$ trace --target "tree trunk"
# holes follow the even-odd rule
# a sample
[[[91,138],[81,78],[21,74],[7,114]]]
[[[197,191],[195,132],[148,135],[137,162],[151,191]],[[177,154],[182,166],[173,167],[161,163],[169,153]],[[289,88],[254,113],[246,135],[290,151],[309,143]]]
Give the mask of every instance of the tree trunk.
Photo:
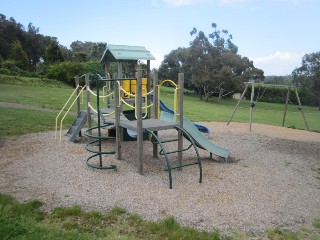
[[[220,88],[219,95],[219,100],[220,100],[223,94],[224,90],[223,88]]]

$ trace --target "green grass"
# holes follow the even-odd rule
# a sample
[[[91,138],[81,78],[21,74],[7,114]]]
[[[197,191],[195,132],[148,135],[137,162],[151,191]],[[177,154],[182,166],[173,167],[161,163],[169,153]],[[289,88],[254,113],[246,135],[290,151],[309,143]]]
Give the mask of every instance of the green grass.
[[[45,108],[60,110],[73,91],[73,89],[57,81],[51,81],[50,85],[46,84],[49,80],[34,79],[6,76],[0,75],[0,102],[8,102],[24,104]],[[53,129],[56,114],[38,111],[25,110],[9,108],[0,108],[3,113],[0,117],[1,122],[0,137],[19,135],[34,132],[49,130]],[[185,91],[184,100],[184,116],[195,122],[208,121],[226,122],[230,117],[237,102],[236,100],[222,100],[212,99],[208,102],[200,101],[199,97],[192,94],[188,91]],[[253,112],[253,123],[260,123],[281,126],[282,122],[284,108],[284,104],[275,104],[259,102]],[[296,106],[289,105],[286,120],[285,126],[298,129],[303,129],[305,128],[302,116]],[[304,111],[311,131],[320,132],[320,113],[317,108],[309,107],[304,107]],[[234,122],[249,122],[249,101],[242,101],[233,119]],[[161,98],[169,107],[173,108],[173,96],[174,88],[166,87],[161,87]],[[91,100],[92,106],[96,106],[96,99],[93,95]],[[83,99],[82,109],[86,109],[85,100],[85,93]],[[70,124],[72,121],[72,117],[68,117],[66,123]],[[76,111],[76,107],[72,106],[71,111]],[[7,84],[10,80],[12,84]]]
[[[0,239],[133,239],[199,239],[224,239],[218,231],[210,232],[199,231],[194,229],[183,227],[171,216],[158,223],[143,220],[140,216],[128,214],[125,209],[118,207],[113,208],[110,212],[104,215],[96,211],[86,212],[82,210],[80,206],[75,206],[67,208],[56,208],[49,214],[45,213],[39,210],[43,203],[35,200],[25,203],[20,203],[8,195],[0,194]]]
[[[232,99],[228,100],[224,100],[212,99],[208,102],[200,101],[199,97],[192,95],[184,95],[184,116],[193,121],[198,122],[205,121],[212,122],[227,122],[229,119],[238,101]],[[282,125],[283,116],[285,104],[276,104],[259,102],[253,110],[253,123],[259,123],[278,126]],[[289,105],[286,117],[285,126],[300,129],[305,129],[302,115],[295,105]],[[320,113],[317,108],[305,106],[303,110],[306,116],[308,125],[310,130],[320,132]],[[239,106],[232,121],[235,122],[249,122],[249,106],[250,102],[244,99]],[[165,89],[161,94],[161,98],[169,107],[173,108],[173,96],[171,92]]]
[[[31,78],[27,77],[15,76],[4,75],[0,74],[0,83],[3,84],[7,84],[12,85],[12,84],[16,85],[31,86],[40,86],[47,87],[64,88],[68,87],[67,84],[64,83],[56,80],[44,78]]]
[[[260,239],[264,238],[273,239],[319,239],[320,235],[315,231],[310,229],[304,228],[296,232],[292,232],[279,228],[269,229],[265,232],[255,233],[250,232],[246,233],[242,233],[234,231],[228,235],[221,234],[217,229],[210,232],[197,230],[192,228],[181,226],[174,217],[170,216],[159,222],[146,221],[136,214],[129,214],[125,209],[116,206],[107,213],[103,214],[97,211],[84,211],[77,205],[65,208],[60,207],[53,209],[50,213],[46,213],[40,210],[42,203],[36,200],[34,200],[24,203],[20,203],[10,196],[4,194],[0,194],[0,239],[89,239],[117,239],[122,240],[149,239],[153,240],[172,239],[208,240],[237,239]],[[315,219],[314,224],[315,228],[319,229],[319,219]]]
[[[6,137],[22,135],[29,133],[45,131],[51,131],[55,129],[55,119],[58,113],[50,112],[46,112],[31,110],[7,108],[0,107],[1,114],[0,115],[0,137]],[[68,115],[63,123],[64,129],[70,126],[74,120],[74,117]]]

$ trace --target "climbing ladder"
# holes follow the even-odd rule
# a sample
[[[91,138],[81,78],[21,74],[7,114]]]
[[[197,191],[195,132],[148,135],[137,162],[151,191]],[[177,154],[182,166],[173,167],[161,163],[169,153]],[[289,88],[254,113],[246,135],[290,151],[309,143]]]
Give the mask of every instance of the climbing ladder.
[[[168,171],[169,177],[169,188],[172,189],[172,170],[176,169],[180,169],[180,170],[184,167],[195,165],[198,165],[199,169],[199,183],[202,183],[202,166],[201,161],[197,147],[191,136],[184,129],[177,126],[175,126],[175,128],[179,133],[178,138],[175,139],[163,140],[158,137],[156,133],[155,133],[151,130],[148,129],[144,130],[151,134],[152,138],[152,143],[154,144],[158,144],[160,147],[159,155],[160,155],[164,156],[166,163],[166,167],[165,171]],[[197,158],[195,162],[184,164],[173,166],[171,161],[170,160],[168,154],[172,154],[186,151],[192,148],[194,148],[195,152],[196,152]],[[190,141],[190,145],[180,150],[167,151],[164,146],[167,142],[168,143],[178,142],[184,135]]]

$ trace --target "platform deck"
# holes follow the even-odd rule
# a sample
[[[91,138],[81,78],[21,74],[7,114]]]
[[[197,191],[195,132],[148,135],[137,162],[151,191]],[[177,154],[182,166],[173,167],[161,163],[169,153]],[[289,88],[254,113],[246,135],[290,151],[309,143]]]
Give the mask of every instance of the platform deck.
[[[177,124],[171,123],[157,119],[144,119],[146,120],[142,120],[142,128],[143,130],[147,129],[151,131],[158,131],[170,129],[174,129],[176,125]],[[131,121],[125,120],[127,121],[120,121],[120,127],[126,128],[129,129],[133,131],[137,131],[137,121]]]

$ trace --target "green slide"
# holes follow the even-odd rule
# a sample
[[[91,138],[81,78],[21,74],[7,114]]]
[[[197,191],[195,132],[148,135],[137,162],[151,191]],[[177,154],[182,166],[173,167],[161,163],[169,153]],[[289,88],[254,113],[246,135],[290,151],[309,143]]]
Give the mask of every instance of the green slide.
[[[206,150],[211,153],[218,156],[224,158],[226,162],[229,154],[229,149],[219,146],[210,140],[200,132],[196,126],[190,121],[188,119],[184,118],[183,125],[183,129],[185,129],[193,139],[197,145],[199,147]],[[171,113],[161,111],[161,120],[170,122],[174,122],[174,115]]]

